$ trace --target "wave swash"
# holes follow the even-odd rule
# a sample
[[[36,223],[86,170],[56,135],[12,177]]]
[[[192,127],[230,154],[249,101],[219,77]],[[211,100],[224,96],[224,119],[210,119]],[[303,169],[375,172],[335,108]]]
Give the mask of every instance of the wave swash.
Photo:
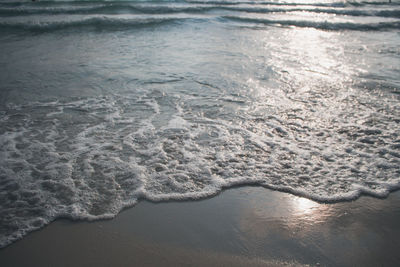
[[[383,198],[400,187],[400,82],[398,74],[400,70],[400,3],[310,1],[306,3],[247,1],[149,1],[74,1],[0,2],[0,64],[3,68],[0,74],[0,214],[0,247],[3,247],[58,218],[94,220],[114,217],[121,209],[134,205],[143,198],[152,201],[189,200],[211,197],[228,187],[251,184],[288,192],[322,202],[352,200],[364,194]]]

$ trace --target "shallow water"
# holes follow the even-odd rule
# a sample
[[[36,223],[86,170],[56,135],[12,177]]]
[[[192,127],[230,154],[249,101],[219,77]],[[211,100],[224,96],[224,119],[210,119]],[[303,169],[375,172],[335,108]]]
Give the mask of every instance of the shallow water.
[[[400,159],[399,95],[400,91],[400,3],[332,2],[327,1],[294,3],[272,2],[165,1],[61,2],[42,1],[38,2],[1,1],[0,7],[0,179],[0,246],[4,246],[57,218],[94,219],[114,217],[123,207],[134,205],[139,199],[158,201],[173,199],[197,199],[214,195],[222,189],[236,185],[253,184],[286,191],[320,201],[339,201],[357,198],[361,193],[382,197],[399,187]]]
[[[400,206],[400,191],[394,192],[385,200],[364,196],[356,200],[336,203],[319,203],[287,193],[278,192],[255,186],[228,189],[215,197],[199,201],[185,201],[162,203],[151,203],[143,200],[133,208],[122,212],[112,220],[74,223],[69,220],[58,220],[42,230],[32,233],[20,241],[0,250],[0,260],[3,266],[97,266],[126,266],[133,263],[140,266],[277,266],[372,266],[398,266],[400,261],[397,249],[400,244],[399,236]]]

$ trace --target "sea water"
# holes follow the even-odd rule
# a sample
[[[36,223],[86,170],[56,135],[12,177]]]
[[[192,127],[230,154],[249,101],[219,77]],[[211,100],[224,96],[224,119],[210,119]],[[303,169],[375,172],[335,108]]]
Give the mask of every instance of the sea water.
[[[400,3],[339,1],[202,1],[0,1],[0,248],[58,218],[95,220],[114,217],[122,208],[134,205],[143,198],[154,201],[199,199],[215,195],[223,189],[238,185],[253,184],[284,191],[319,201],[340,201],[354,199],[362,194],[383,197],[400,186]]]

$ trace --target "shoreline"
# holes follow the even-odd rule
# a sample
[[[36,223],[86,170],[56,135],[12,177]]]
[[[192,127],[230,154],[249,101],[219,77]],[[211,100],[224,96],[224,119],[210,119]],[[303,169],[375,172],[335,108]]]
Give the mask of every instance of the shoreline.
[[[254,186],[246,186],[224,190],[214,197],[197,201],[175,201],[155,203],[150,201],[141,201],[133,207],[124,210],[113,219],[89,222],[85,221],[71,221],[64,219],[57,220],[40,230],[32,232],[22,239],[0,250],[0,262],[5,266],[125,266],[131,265],[148,266],[202,266],[206,265],[259,266],[347,266],[355,265],[370,266],[394,266],[400,264],[400,257],[396,252],[400,244],[400,191],[393,192],[385,199],[375,198],[365,195],[353,201],[332,203],[319,203],[287,193]]]

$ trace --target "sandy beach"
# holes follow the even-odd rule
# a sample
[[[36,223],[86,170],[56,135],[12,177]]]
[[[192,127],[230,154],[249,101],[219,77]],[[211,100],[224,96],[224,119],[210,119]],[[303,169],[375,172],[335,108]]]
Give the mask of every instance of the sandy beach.
[[[330,204],[322,204],[288,194],[259,187],[241,187],[225,191],[213,198],[192,202],[151,203],[144,200],[134,207],[123,211],[113,220],[90,222],[73,222],[66,220],[57,220],[41,230],[29,234],[24,238],[0,251],[1,266],[197,266],[399,266],[400,257],[397,251],[400,244],[400,192],[394,192],[386,199],[380,199],[364,196],[355,201]]]

